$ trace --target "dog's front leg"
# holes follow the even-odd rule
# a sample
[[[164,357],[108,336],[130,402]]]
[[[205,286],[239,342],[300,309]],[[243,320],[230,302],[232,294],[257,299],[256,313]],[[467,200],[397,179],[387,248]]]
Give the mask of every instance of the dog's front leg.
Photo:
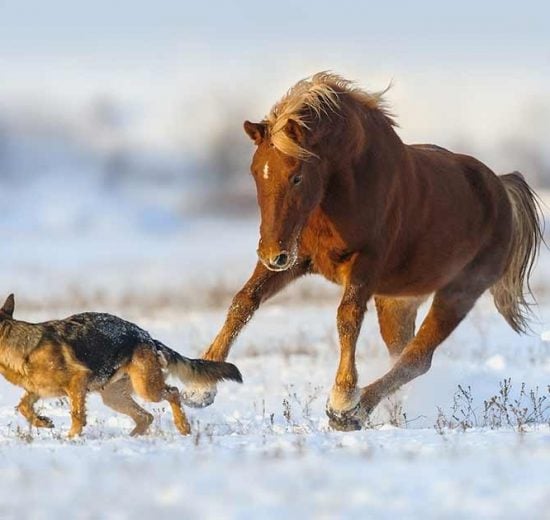
[[[38,401],[39,397],[37,394],[27,391],[16,408],[27,420],[31,425],[40,428],[40,427],[47,428],[53,428],[54,425],[51,419],[37,414],[34,409],[34,404]]]

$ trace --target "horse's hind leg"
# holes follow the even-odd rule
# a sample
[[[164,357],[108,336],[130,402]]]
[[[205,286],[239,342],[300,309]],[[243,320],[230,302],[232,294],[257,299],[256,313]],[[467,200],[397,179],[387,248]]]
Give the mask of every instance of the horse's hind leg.
[[[415,322],[418,308],[427,297],[426,296],[412,297],[400,297],[396,298],[376,296],[375,301],[377,311],[380,330],[383,339],[393,361],[395,362],[409,342],[413,339],[415,332]]]
[[[105,405],[118,412],[129,416],[134,420],[135,426],[130,435],[135,436],[143,434],[146,432],[153,420],[153,416],[148,412],[136,403],[132,397],[132,386],[129,378],[127,376],[105,386],[101,393],[102,399]]]
[[[34,404],[38,401],[39,397],[38,395],[31,392],[26,392],[17,407],[17,409],[27,420],[31,425],[36,427],[53,428],[54,425],[51,419],[37,414],[34,409]]]
[[[184,413],[181,407],[180,395],[177,388],[166,385],[163,372],[158,357],[146,344],[137,348],[127,369],[133,388],[137,395],[148,401],[154,402],[158,402],[162,400],[167,400],[171,407],[175,425],[181,434],[186,435],[190,433],[190,426]]]
[[[496,281],[498,270],[493,263],[485,262],[482,267],[477,263],[465,270],[453,281],[436,293],[430,309],[417,334],[407,345],[403,350],[392,368],[383,376],[362,390],[361,399],[361,415],[366,417],[382,399],[413,379],[427,372],[430,368],[433,354],[436,348],[446,339],[472,308],[479,296]]]

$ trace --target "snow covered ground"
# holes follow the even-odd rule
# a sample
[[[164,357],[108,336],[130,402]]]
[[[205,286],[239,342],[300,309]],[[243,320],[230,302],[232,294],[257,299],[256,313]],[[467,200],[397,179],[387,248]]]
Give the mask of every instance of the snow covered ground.
[[[550,253],[543,252],[534,282],[540,304],[534,335],[517,337],[498,315],[489,298],[483,298],[465,322],[437,352],[431,371],[379,406],[372,418],[372,428],[359,432],[342,433],[329,430],[323,409],[337,364],[335,316],[339,290],[318,279],[306,280],[262,308],[240,337],[230,357],[242,370],[245,385],[223,384],[213,407],[189,411],[194,434],[186,439],[178,435],[164,406],[149,406],[157,418],[148,437],[129,439],[130,420],[105,408],[96,395],[89,398],[89,425],[82,440],[65,441],[69,421],[67,405],[59,400],[43,402],[42,412],[55,420],[54,431],[33,430],[13,411],[22,391],[0,380],[0,518],[271,518],[550,518],[550,337],[550,274]],[[16,292],[16,316],[29,320],[53,319],[86,309],[112,312],[134,321],[180,352],[197,356],[213,338],[221,324],[232,294],[246,278],[254,263],[257,223],[252,220],[187,220],[172,227],[161,225],[149,230],[135,225],[123,206],[103,201],[103,210],[95,222],[76,231],[54,222],[50,230],[5,219],[0,264],[1,293]],[[361,336],[357,355],[362,385],[388,369],[388,359],[377,330],[376,316],[369,312]],[[502,387],[504,379],[512,385],[507,398]],[[492,407],[484,413],[484,402],[495,396]]]
[[[485,301],[438,353],[431,371],[382,405],[373,418],[374,428],[346,434],[328,430],[323,407],[337,361],[334,328],[334,305],[271,305],[259,312],[236,346],[233,358],[243,372],[245,385],[224,384],[213,407],[202,410],[189,410],[194,432],[190,438],[179,437],[164,406],[150,406],[156,418],[150,435],[139,440],[127,437],[132,422],[104,408],[96,395],[89,398],[89,423],[83,440],[65,441],[69,420],[66,404],[56,401],[45,402],[42,412],[55,420],[54,431],[31,431],[13,409],[21,392],[3,382],[0,389],[0,516],[10,518],[58,518],[70,514],[77,518],[169,518],[279,518],[283,517],[326,518],[413,518],[546,518],[550,504],[550,438],[547,409],[545,423],[528,424],[524,428],[484,426],[483,401],[498,393],[501,380],[511,378],[513,399],[518,397],[521,383],[545,396],[550,378],[550,344],[535,337],[515,338]],[[185,311],[165,309],[162,313],[138,313],[130,316],[163,340],[185,353],[197,353],[210,341],[223,317],[223,310]],[[389,363],[376,331],[374,316],[369,316],[361,339],[359,362],[363,383],[385,370]],[[478,427],[436,428],[439,406],[448,420],[457,386],[470,387]],[[467,403],[460,400],[456,415],[459,421],[469,412]],[[42,313],[21,313],[26,318],[42,318]],[[523,403],[532,411],[532,404],[528,398]]]

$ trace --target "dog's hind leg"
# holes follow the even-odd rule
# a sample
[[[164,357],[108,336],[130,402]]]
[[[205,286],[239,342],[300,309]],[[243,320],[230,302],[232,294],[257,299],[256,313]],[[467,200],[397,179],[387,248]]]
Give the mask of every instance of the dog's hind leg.
[[[156,402],[163,400],[167,400],[171,407],[175,425],[181,434],[186,435],[190,433],[190,426],[184,413],[181,407],[180,395],[177,388],[166,385],[161,365],[156,353],[154,353],[148,345],[144,345],[137,348],[127,369],[133,388],[136,394],[147,401]]]
[[[67,394],[69,398],[71,406],[71,417],[72,421],[71,428],[68,434],[69,439],[70,438],[80,435],[86,423],[86,411],[85,407],[86,401],[87,388],[89,380],[89,371],[87,370],[77,369],[71,379],[67,389]]]
[[[190,434],[191,432],[190,426],[181,404],[181,399],[179,390],[175,387],[168,386],[166,385],[162,392],[162,398],[168,401],[172,410],[174,422],[181,434],[186,435]]]
[[[153,416],[134,401],[132,397],[132,387],[129,378],[126,376],[121,379],[106,385],[100,393],[104,404],[114,410],[123,414],[130,416],[136,424],[130,435],[135,436],[144,434],[146,432],[153,420]]]
[[[51,419],[37,414],[34,409],[34,404],[38,401],[39,397],[37,394],[30,392],[26,392],[16,408],[27,420],[32,426],[46,428],[53,428],[54,425]]]

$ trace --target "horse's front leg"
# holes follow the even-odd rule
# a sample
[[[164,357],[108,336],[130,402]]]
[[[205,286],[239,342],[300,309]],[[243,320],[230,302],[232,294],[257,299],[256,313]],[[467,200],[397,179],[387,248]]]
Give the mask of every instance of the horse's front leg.
[[[329,417],[331,427],[341,430],[354,430],[362,428],[362,419],[360,415],[360,392],[357,386],[357,373],[355,357],[356,345],[370,293],[366,287],[361,285],[347,285],[344,294],[338,309],[337,318],[337,323],[340,345],[340,358],[336,378],[327,403],[326,412]]]
[[[234,297],[228,311],[224,325],[210,346],[203,354],[203,358],[208,360],[221,361],[226,359],[233,343],[240,332],[253,315],[261,303],[278,292],[292,281],[308,272],[309,262],[297,262],[293,267],[285,271],[270,271],[262,263],[258,262],[252,275],[240,291]],[[217,392],[215,384],[197,384],[188,386],[182,396],[184,404],[194,407],[206,407],[213,403]]]

